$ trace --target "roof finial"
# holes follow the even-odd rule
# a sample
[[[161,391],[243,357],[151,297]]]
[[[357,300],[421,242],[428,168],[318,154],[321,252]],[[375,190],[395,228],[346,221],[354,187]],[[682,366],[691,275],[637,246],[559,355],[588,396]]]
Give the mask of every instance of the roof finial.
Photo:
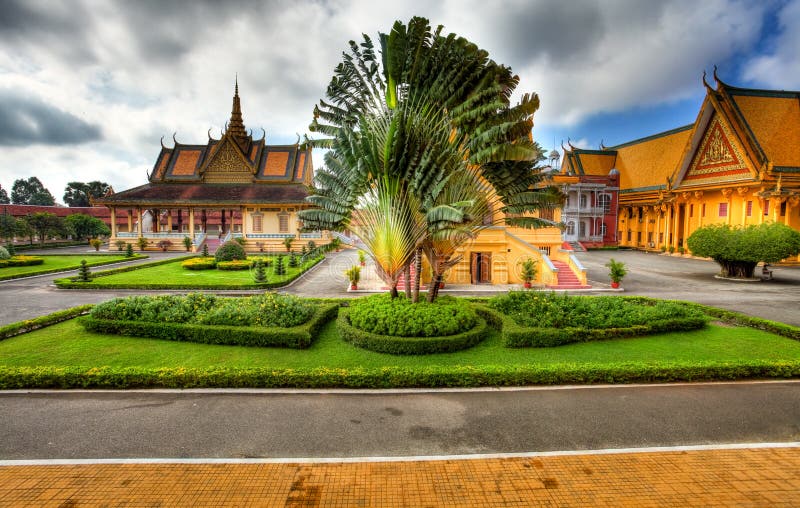
[[[235,96],[238,96],[238,73],[239,72],[235,73]]]
[[[241,109],[240,98],[238,92],[238,72],[235,79],[235,91],[233,101],[231,116],[226,128],[227,133],[232,137],[242,150],[245,153],[249,152],[249,146],[251,139],[248,135],[243,122]]]
[[[705,87],[709,89],[711,89],[711,87],[707,81],[706,78],[707,74],[705,70],[704,68],[702,78],[702,82]]]

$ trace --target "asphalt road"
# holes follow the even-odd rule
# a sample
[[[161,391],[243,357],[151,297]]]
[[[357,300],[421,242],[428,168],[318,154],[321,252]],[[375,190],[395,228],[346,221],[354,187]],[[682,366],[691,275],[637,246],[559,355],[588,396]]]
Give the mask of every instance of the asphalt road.
[[[278,393],[114,392],[0,393],[0,459],[161,458],[268,458],[406,456],[600,449],[702,444],[800,441],[800,382],[748,383],[557,388],[479,391],[404,393]]]

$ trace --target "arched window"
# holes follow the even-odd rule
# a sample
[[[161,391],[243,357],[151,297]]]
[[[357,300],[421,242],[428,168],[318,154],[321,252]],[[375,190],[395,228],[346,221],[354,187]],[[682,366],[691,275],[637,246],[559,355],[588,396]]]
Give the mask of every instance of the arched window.
[[[611,196],[608,194],[600,194],[598,197],[598,206],[603,208],[604,213],[608,214],[611,210]]]
[[[571,236],[575,234],[575,224],[573,221],[569,221],[566,228],[566,233]]]

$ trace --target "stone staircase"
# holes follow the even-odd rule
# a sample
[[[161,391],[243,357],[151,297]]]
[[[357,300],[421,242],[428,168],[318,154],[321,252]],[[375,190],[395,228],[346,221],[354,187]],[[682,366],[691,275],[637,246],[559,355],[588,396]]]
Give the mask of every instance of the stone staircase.
[[[574,289],[590,289],[591,285],[583,285],[580,281],[575,273],[571,269],[567,263],[555,260],[550,260],[556,269],[558,269],[558,279],[559,283],[556,285],[547,285],[546,288],[551,289],[567,290]]]
[[[583,246],[583,245],[576,241],[570,241],[572,242],[568,242],[573,251],[578,252],[586,252],[586,250]]]
[[[220,245],[221,243],[219,239],[215,237],[213,238],[206,238],[205,243],[207,245],[209,254],[214,254]],[[201,253],[202,251],[202,245],[201,247]]]

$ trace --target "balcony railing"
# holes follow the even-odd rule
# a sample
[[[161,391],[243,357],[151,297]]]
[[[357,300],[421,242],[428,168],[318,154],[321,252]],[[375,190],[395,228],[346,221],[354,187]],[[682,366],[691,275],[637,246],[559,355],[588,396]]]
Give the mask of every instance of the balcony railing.
[[[606,213],[604,207],[587,207],[569,206],[563,208],[563,215],[602,215]]]
[[[296,235],[289,233],[247,233],[248,239],[277,239],[294,238]]]

